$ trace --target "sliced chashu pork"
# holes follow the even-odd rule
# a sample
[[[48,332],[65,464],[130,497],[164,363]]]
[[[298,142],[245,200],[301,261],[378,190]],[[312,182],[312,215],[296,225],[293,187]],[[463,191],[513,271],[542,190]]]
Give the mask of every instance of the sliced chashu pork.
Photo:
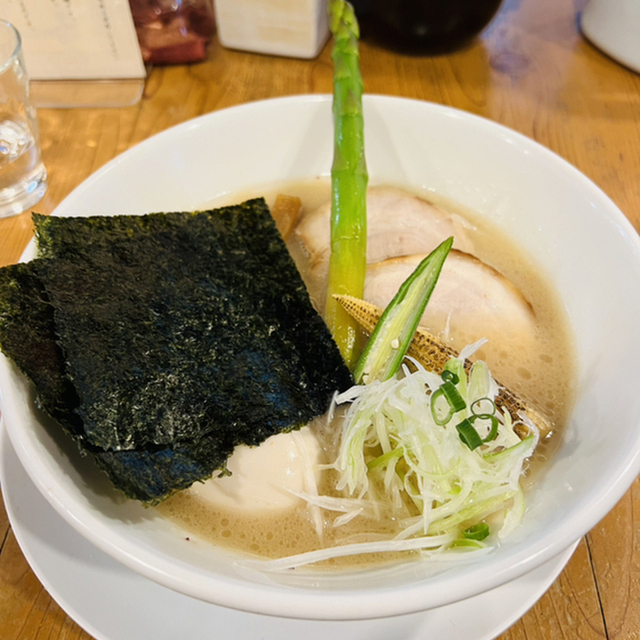
[[[500,273],[480,260],[464,252],[452,250],[446,260],[441,274],[420,324],[433,334],[442,338],[459,350],[481,338],[487,338],[494,344],[520,344],[525,347],[531,344],[536,332],[535,316],[530,304],[516,287]],[[387,259],[368,266],[365,285],[364,300],[384,309],[400,287],[427,254],[418,254]]]
[[[449,256],[421,324],[459,350],[482,337],[507,349],[529,348],[535,339],[535,317],[530,305],[518,289],[504,276],[474,256],[471,225],[458,215],[449,213],[401,189],[390,187],[374,187],[369,189],[367,197],[367,259],[368,263],[364,299],[383,309],[422,258],[448,237],[455,236],[454,248]],[[315,304],[321,312],[324,308],[330,251],[330,228],[331,204],[327,203],[314,211],[304,215],[297,225],[291,239],[302,261],[303,276]]]
[[[428,202],[399,189],[391,187],[371,187],[367,194],[367,261],[371,264],[391,257],[430,252],[451,235],[455,237],[454,248],[472,253],[474,248],[469,233],[469,224],[458,215],[448,213]],[[329,202],[304,215],[296,227],[291,240],[295,246],[293,251],[302,255],[304,278],[312,297],[319,308],[323,310],[330,253],[330,233],[331,203]]]

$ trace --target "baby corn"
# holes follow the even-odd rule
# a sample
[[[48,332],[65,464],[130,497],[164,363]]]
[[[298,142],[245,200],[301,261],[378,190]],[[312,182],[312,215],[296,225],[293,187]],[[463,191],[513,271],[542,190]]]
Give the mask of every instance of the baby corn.
[[[407,355],[414,358],[428,370],[441,375],[448,360],[459,357],[459,353],[421,327],[418,327],[408,348]],[[523,414],[539,429],[541,438],[545,437],[553,431],[554,426],[543,414],[540,410],[496,381],[499,387],[499,391],[495,401],[496,406],[503,410],[507,410],[511,415],[516,416]],[[383,310],[369,303],[355,297],[346,295],[334,295],[335,298],[350,316],[356,320],[367,334],[371,334],[382,314]],[[465,368],[468,372],[472,364],[469,360],[465,360]],[[526,435],[525,432],[518,435]]]

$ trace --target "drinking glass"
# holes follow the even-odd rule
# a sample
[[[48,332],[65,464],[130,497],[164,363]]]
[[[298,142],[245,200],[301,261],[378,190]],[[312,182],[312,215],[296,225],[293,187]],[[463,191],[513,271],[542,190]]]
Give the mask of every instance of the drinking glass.
[[[29,93],[29,81],[23,57],[20,34],[12,24],[0,19],[0,218],[21,213],[38,202],[47,190],[46,170],[42,161],[39,142],[38,126],[35,109],[30,102]]]

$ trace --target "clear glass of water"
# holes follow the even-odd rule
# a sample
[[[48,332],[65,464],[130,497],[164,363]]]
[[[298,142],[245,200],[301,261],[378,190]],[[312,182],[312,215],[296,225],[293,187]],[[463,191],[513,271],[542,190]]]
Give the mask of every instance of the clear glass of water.
[[[30,102],[29,91],[29,80],[24,62],[20,35],[14,26],[6,21],[0,19],[0,218],[21,213],[37,203],[43,196],[47,188],[47,179],[46,170],[42,161],[39,141],[38,126],[35,108]]]

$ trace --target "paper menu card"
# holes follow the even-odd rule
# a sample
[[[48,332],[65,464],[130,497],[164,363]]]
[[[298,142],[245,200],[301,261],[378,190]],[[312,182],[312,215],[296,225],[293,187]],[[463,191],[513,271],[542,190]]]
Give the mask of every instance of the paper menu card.
[[[31,80],[93,80],[138,79],[145,77],[145,70],[129,6],[128,0],[0,0],[0,17],[14,24],[21,33],[26,66]]]

